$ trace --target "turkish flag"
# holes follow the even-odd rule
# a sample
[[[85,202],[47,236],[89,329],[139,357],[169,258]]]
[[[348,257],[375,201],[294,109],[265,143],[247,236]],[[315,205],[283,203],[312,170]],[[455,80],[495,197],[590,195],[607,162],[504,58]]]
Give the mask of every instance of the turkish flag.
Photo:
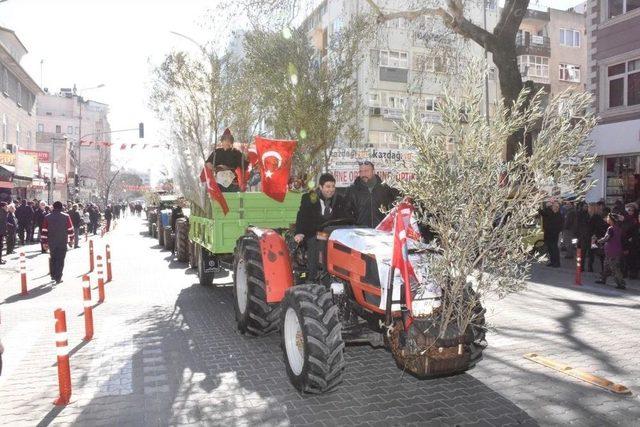
[[[205,182],[207,187],[207,191],[211,199],[217,201],[223,211],[224,215],[228,214],[229,209],[226,200],[213,176],[212,170],[205,166],[201,172],[200,177],[201,182]]]
[[[245,171],[243,175],[241,167],[237,167],[239,168],[236,168],[235,173],[238,179],[238,183],[241,191],[243,192],[246,191],[246,184],[248,180],[249,176],[249,171]]]
[[[404,285],[405,306],[411,314],[412,305],[411,286],[411,277],[416,278],[415,272],[411,264],[408,256],[407,235],[410,221],[405,220],[412,218],[413,206],[406,202],[402,202],[396,208],[396,213],[394,221],[393,230],[394,237],[393,242],[392,262],[391,265],[392,270],[399,269]],[[411,316],[409,322],[405,327],[406,330],[411,323]],[[390,292],[394,291],[391,286]]]
[[[379,231],[392,232],[400,205],[404,207],[404,214],[401,213],[404,222],[407,236],[412,239],[417,241],[421,241],[421,236],[417,221],[414,220],[413,215],[413,208],[408,198],[405,198],[400,204],[392,209],[382,220],[375,229]],[[405,206],[410,206],[411,209],[409,214]]]
[[[258,156],[257,151],[255,147],[250,147],[247,154],[249,165],[250,163],[250,169],[255,168],[258,163]]]
[[[292,159],[297,143],[296,141],[288,140],[277,140],[267,139],[256,135],[255,140],[258,161],[261,166],[260,170],[261,174],[262,189],[263,193],[277,201],[282,202],[286,196]]]

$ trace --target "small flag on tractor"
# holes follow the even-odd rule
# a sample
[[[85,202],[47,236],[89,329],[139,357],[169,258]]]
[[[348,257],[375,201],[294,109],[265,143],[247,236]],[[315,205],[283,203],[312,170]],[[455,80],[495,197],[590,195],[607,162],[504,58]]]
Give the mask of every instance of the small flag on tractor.
[[[396,208],[396,212],[394,220],[393,233],[394,234],[391,268],[393,272],[396,268],[400,271],[404,286],[404,293],[405,305],[410,315],[412,307],[411,284],[411,278],[416,278],[415,272],[411,264],[408,256],[407,235],[409,223],[406,219],[412,218],[413,208],[408,202],[401,202]],[[409,317],[409,323],[404,325],[407,329],[411,323],[411,317]]]
[[[200,177],[201,182],[206,183],[207,188],[207,192],[212,200],[214,200],[218,202],[225,216],[229,210],[226,200],[213,176],[211,169],[205,166],[201,172]]]

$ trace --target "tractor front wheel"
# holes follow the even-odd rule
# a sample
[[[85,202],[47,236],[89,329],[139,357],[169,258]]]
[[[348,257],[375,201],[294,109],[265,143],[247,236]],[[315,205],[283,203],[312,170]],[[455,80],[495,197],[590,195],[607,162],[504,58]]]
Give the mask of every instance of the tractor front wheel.
[[[344,344],[341,333],[341,323],[338,316],[339,311],[337,306],[333,304],[332,293],[323,286],[316,284],[304,284],[289,288],[282,303],[281,326],[281,344],[284,354],[284,360],[287,373],[291,382],[296,389],[304,393],[323,393],[331,390],[342,382],[345,365],[344,354]]]
[[[277,331],[280,311],[280,305],[267,303],[263,264],[258,241],[250,237],[244,237],[238,240],[234,258],[234,304],[237,326],[241,334],[248,333],[252,335],[261,336]]]

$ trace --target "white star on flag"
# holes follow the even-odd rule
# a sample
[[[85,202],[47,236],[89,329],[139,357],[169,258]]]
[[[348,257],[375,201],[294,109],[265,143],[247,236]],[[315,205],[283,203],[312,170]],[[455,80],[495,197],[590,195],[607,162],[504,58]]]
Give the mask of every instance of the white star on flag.
[[[274,173],[270,170],[267,170],[265,173],[266,178],[271,178],[273,174]]]

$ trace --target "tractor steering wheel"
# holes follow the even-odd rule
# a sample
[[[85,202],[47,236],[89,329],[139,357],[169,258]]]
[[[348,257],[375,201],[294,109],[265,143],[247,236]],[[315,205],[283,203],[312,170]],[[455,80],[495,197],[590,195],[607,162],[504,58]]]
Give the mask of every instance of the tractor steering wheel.
[[[336,219],[330,220],[320,225],[319,229],[323,230],[324,229],[331,226],[350,225],[354,225],[355,223],[353,219],[349,218],[340,218]]]

